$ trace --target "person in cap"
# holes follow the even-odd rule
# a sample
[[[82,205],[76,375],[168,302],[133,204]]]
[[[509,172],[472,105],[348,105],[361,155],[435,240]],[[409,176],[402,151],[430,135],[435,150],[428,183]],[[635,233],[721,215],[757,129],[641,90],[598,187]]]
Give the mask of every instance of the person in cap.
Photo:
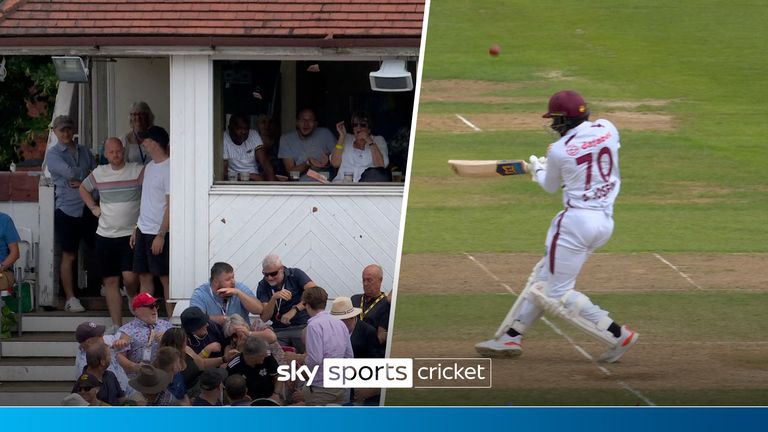
[[[192,406],[222,406],[223,404],[222,397],[223,389],[222,385],[227,376],[226,370],[220,368],[206,369],[200,377],[199,382],[201,392],[199,396],[193,401]]]
[[[238,374],[227,376],[224,384],[226,393],[230,406],[250,406],[252,400],[247,394],[247,383],[245,377]]]
[[[115,342],[119,340],[120,335],[109,335],[105,334],[105,326],[97,324],[91,321],[87,321],[78,325],[75,331],[75,338],[78,344],[78,349],[76,357],[74,373],[75,379],[81,375],[86,369],[88,365],[87,356],[89,349],[95,345],[106,344],[109,348],[109,354],[110,358],[107,370],[114,374],[118,381],[120,387],[128,396],[135,391],[129,386],[127,374],[120,365],[116,356],[116,350],[113,346]]]
[[[269,398],[281,404],[283,400],[283,383],[277,380],[277,373],[278,363],[269,352],[267,342],[257,336],[249,336],[243,344],[242,352],[228,363],[227,368],[229,375],[241,375],[245,377],[248,390],[248,396],[253,400],[261,398]]]
[[[223,325],[227,316],[238,315],[250,325],[249,314],[257,315],[262,313],[263,306],[251,289],[241,282],[236,282],[233,267],[225,262],[216,262],[211,268],[209,281],[201,285],[194,290],[190,300],[191,306],[195,306],[206,312],[211,320]]]
[[[137,375],[130,380],[130,385],[137,391],[138,395],[134,397],[138,405],[155,406],[175,406],[179,405],[178,400],[169,392],[167,388],[172,379],[171,375],[149,364],[142,364],[138,369]]]
[[[134,250],[133,271],[138,274],[142,292],[155,294],[154,280],[155,276],[159,278],[163,287],[165,299],[169,299],[169,236],[170,163],[169,156],[169,135],[161,126],[151,126],[143,143],[152,157],[152,161],[145,167],[137,227],[133,232],[129,241]],[[173,316],[173,304],[166,302],[165,307],[168,318]]]
[[[138,290],[138,277],[132,270],[134,253],[130,245],[130,237],[138,220],[144,166],[136,163],[125,163],[123,143],[117,137],[111,137],[105,141],[105,154],[109,163],[96,168],[80,185],[80,195],[91,213],[99,219],[95,237],[95,251],[99,261],[103,285],[105,290],[108,311],[113,324],[107,332],[113,334],[122,324],[122,298],[120,289],[123,283],[131,300]],[[97,190],[100,200],[97,204],[92,193]]]
[[[45,166],[50,173],[54,188],[55,205],[54,218],[54,229],[56,240],[61,246],[62,252],[59,271],[61,284],[66,298],[64,309],[68,312],[82,312],[86,310],[75,295],[75,263],[81,239],[92,245],[96,228],[97,220],[85,206],[79,192],[80,184],[96,166],[96,162],[90,151],[84,146],[77,144],[74,139],[75,129],[74,121],[68,115],[60,115],[53,120],[52,128],[58,142],[46,152]]]
[[[306,355],[304,364],[311,368],[317,366],[317,372],[311,385],[304,386],[303,394],[306,405],[317,405],[342,404],[348,401],[349,395],[348,389],[330,388],[324,387],[323,363],[326,358],[350,358],[354,357],[347,327],[339,320],[335,318],[325,311],[328,297],[326,291],[320,287],[313,287],[305,290],[302,299],[307,308],[310,318],[306,330]]]
[[[96,396],[102,385],[101,381],[93,375],[88,373],[83,373],[77,379],[73,387],[72,393],[78,394],[91,406],[110,406],[109,404],[101,400]]]
[[[225,347],[229,346],[230,340],[224,336],[222,326],[211,320],[206,313],[197,307],[192,306],[182,311],[181,318],[182,327],[187,335],[189,347],[202,358],[205,359],[204,368],[218,367],[230,360],[237,354],[233,352],[225,352]]]
[[[126,158],[127,162],[133,162],[145,165],[152,161],[152,157],[145,147],[143,143],[149,128],[154,126],[155,116],[148,104],[143,101],[138,101],[131,104],[129,114],[130,126],[131,130],[126,133],[122,140],[126,147]]]
[[[140,293],[134,298],[132,303],[135,319],[124,325],[119,329],[120,337],[112,346],[118,351],[117,358],[119,363],[130,377],[135,376],[139,371],[141,364],[148,364],[153,360],[160,343],[163,333],[172,327],[170,322],[158,318],[158,304],[159,300],[147,293]]]

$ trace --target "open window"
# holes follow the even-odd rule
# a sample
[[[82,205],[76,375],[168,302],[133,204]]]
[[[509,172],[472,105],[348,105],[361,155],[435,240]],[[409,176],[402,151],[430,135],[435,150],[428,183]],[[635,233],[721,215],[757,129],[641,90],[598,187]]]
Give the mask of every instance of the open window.
[[[352,133],[351,115],[356,112],[365,112],[370,116],[370,135],[381,137],[386,143],[387,163],[384,169],[387,182],[395,172],[394,181],[404,181],[403,174],[406,167],[410,129],[415,94],[413,90],[404,92],[380,92],[371,90],[369,73],[379,69],[380,61],[252,61],[218,60],[213,62],[214,74],[214,146],[214,183],[233,182],[252,184],[265,180],[263,176],[233,175],[233,170],[225,171],[225,160],[232,156],[224,152],[224,140],[230,118],[235,115],[244,117],[251,134],[258,133],[278,181],[288,181],[291,174],[280,157],[281,136],[297,131],[297,112],[307,107],[314,111],[318,128],[326,128],[333,137],[332,151],[338,137],[336,123],[344,121],[348,133]],[[332,182],[336,176],[344,176],[329,163],[328,172],[321,172]],[[407,67],[415,77],[415,62],[407,62]],[[250,153],[244,149],[238,157],[250,158]]]

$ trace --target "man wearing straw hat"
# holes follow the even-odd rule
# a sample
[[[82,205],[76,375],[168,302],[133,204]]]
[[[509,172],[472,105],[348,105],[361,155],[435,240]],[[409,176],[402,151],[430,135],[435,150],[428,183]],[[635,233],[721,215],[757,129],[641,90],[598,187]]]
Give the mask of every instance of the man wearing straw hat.
[[[355,358],[384,358],[384,348],[379,342],[376,329],[369,324],[359,319],[362,309],[353,306],[351,299],[347,297],[338,297],[333,301],[330,314],[334,317],[342,321],[346,326],[350,334],[350,338]],[[356,388],[352,390],[351,400],[358,404],[370,406],[376,406],[380,405],[380,394],[381,390],[378,388]]]

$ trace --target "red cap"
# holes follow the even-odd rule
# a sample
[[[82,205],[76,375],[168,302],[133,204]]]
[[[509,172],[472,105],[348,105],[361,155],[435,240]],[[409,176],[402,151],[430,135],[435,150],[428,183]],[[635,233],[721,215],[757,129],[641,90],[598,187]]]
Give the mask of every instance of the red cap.
[[[544,118],[550,118],[554,116],[562,116],[570,118],[579,118],[589,116],[589,110],[585,101],[579,93],[569,90],[556,92],[550,99],[548,106],[548,112],[543,115]]]
[[[151,295],[147,293],[139,293],[133,300],[132,305],[133,309],[137,309],[137,308],[149,306],[157,304],[160,301]]]

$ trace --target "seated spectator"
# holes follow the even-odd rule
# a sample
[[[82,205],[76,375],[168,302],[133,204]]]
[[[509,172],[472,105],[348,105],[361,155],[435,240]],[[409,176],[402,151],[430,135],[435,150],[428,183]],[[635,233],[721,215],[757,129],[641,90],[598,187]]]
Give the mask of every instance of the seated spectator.
[[[185,381],[181,371],[184,364],[179,352],[176,348],[170,347],[160,347],[155,358],[152,363],[153,366],[168,373],[172,378],[167,388],[170,393],[178,400],[180,405],[190,405],[189,400],[186,395],[187,390]]]
[[[268,342],[271,353],[280,365],[284,352],[277,341],[276,334],[257,317],[254,322],[253,326],[249,327],[247,323],[238,315],[234,315],[227,317],[223,327],[225,337],[230,339],[230,348],[241,352],[244,341],[250,336],[256,336]]]
[[[307,322],[308,316],[301,298],[305,288],[317,286],[303,271],[297,268],[286,268],[277,255],[268,255],[262,262],[262,272],[264,277],[259,283],[257,289],[257,297],[262,303],[261,319],[265,321],[272,321],[272,325],[279,342],[283,346],[294,347],[298,353],[304,353],[304,344],[301,337]]]
[[[325,310],[328,297],[326,291],[320,287],[313,287],[305,290],[302,299],[307,308],[310,317],[306,330],[306,352],[305,365],[311,368],[317,367],[317,371],[312,385],[304,386],[303,394],[306,405],[344,404],[349,398],[348,388],[324,388],[323,363],[326,358],[353,358],[353,352],[347,327],[341,321],[334,318]]]
[[[350,338],[355,358],[384,358],[385,354],[379,341],[376,328],[365,322],[358,319],[362,309],[352,306],[352,301],[347,297],[338,297],[333,301],[330,314],[336,318],[341,320],[346,326],[350,334]]]
[[[111,360],[111,354],[108,346],[102,342],[97,342],[89,346],[86,351],[87,364],[81,375],[89,375],[95,378],[99,381],[100,385],[96,395],[99,400],[109,405],[114,406],[121,405],[125,398],[125,393],[121,387],[115,374],[108,370]],[[73,392],[77,392],[77,388],[73,388]]]
[[[350,333],[350,338],[355,358],[383,358],[385,354],[379,342],[376,329],[369,324],[357,319],[361,312],[360,308],[353,307],[351,300],[347,297],[337,297],[332,304],[331,315],[343,321]],[[380,396],[381,390],[378,388],[353,388],[351,391],[351,399],[356,405],[375,406],[380,406]]]
[[[381,286],[383,279],[383,270],[378,264],[372,264],[364,268],[362,275],[363,287],[364,293],[351,296],[352,303],[361,309],[360,319],[374,327],[377,331],[382,351],[386,349],[387,332],[389,324],[390,304],[388,300],[388,296],[381,291]]]
[[[91,346],[104,343],[110,348],[110,361],[107,370],[113,373],[117,379],[121,388],[128,396],[135,391],[128,385],[128,378],[125,372],[118,362],[113,344],[119,339],[119,335],[105,335],[105,326],[97,324],[93,322],[83,322],[76,327],[75,336],[78,345],[78,351],[76,356],[75,371],[75,377],[80,377],[87,367],[87,351]]]
[[[378,168],[385,169],[389,164],[388,150],[386,142],[382,136],[372,136],[370,116],[363,112],[355,112],[351,117],[353,133],[348,135],[344,122],[339,122],[336,126],[339,137],[330,159],[333,166],[338,169],[334,182],[341,182],[348,181],[359,182],[364,172],[370,168]],[[377,181],[386,181],[383,177]]]
[[[239,314],[250,326],[249,314],[261,314],[263,308],[262,304],[250,289],[242,283],[235,281],[234,270],[230,264],[223,262],[217,262],[212,266],[209,281],[196,288],[191,296],[190,305],[198,308],[207,313],[210,319],[222,325],[227,315]]]
[[[244,341],[242,352],[228,363],[227,368],[229,375],[239,374],[245,377],[248,390],[248,395],[251,399],[268,398],[272,399],[276,402],[282,403],[283,382],[277,381],[277,374],[278,362],[269,354],[267,342],[257,337],[251,336]]]
[[[263,143],[265,151],[267,155],[267,160],[273,169],[275,176],[280,175],[287,178],[288,174],[283,163],[278,156],[279,150],[279,145],[276,126],[272,116],[265,114],[260,114],[257,121],[259,135]],[[261,173],[263,170],[261,163],[257,161]]]
[[[214,367],[218,367],[232,359],[234,353],[229,353],[224,350],[230,343],[229,339],[225,337],[221,326],[217,323],[209,319],[206,313],[196,307],[192,306],[184,310],[181,315],[181,320],[182,326],[187,335],[189,345],[194,353],[198,354],[205,360],[202,365],[201,369],[206,369]]]
[[[226,395],[229,401],[229,406],[250,406],[252,400],[247,394],[247,385],[246,380],[242,375],[236,374],[228,376],[224,383]]]
[[[20,256],[18,243],[20,238],[12,218],[7,214],[0,212],[0,291],[5,291],[14,285],[15,281],[13,265]]]
[[[137,391],[137,394],[131,397],[136,401],[137,405],[156,406],[175,406],[179,405],[179,401],[168,391],[168,386],[173,378],[167,373],[149,364],[142,364],[138,369],[137,375],[129,381],[131,386]]]
[[[119,329],[120,337],[112,346],[117,350],[123,350],[116,355],[118,361],[129,377],[135,376],[139,371],[142,364],[149,364],[154,358],[156,353],[160,346],[160,341],[164,332],[172,327],[170,322],[158,319],[158,300],[147,293],[140,293],[134,298],[132,303],[135,319],[124,325]]]
[[[255,181],[264,180],[275,181],[274,171],[268,158],[259,133],[250,129],[248,118],[243,115],[237,114],[230,116],[228,130],[224,133],[223,142],[224,175],[226,179],[244,174],[248,174],[249,180]],[[259,167],[264,168],[261,172]]]
[[[127,154],[126,159],[127,162],[133,162],[145,165],[152,161],[152,157],[144,146],[144,140],[147,136],[148,129],[154,125],[155,117],[151,109],[146,102],[140,101],[132,104],[130,108],[130,129],[124,136],[122,141],[125,145]]]
[[[72,392],[78,394],[91,406],[110,406],[105,402],[100,400],[97,395],[102,385],[102,383],[94,376],[88,373],[83,373],[75,383]]]
[[[222,406],[223,402],[220,398],[222,394],[222,386],[223,382],[227,377],[227,372],[223,369],[215,368],[206,370],[203,372],[200,378],[200,394],[192,403],[193,406]]]
[[[326,174],[330,179],[330,167],[329,155],[333,152],[334,137],[328,129],[323,127],[319,128],[315,113],[312,109],[304,108],[297,113],[296,122],[296,130],[282,135],[280,141],[279,156],[282,160],[288,172],[296,171],[302,174],[301,181],[315,181],[305,176],[309,169]]]
[[[160,340],[161,347],[170,347],[176,349],[182,357],[184,365],[181,370],[187,395],[191,397],[196,395],[199,390],[197,386],[199,376],[204,368],[203,359],[192,350],[188,345],[188,340],[185,331],[181,328],[174,327],[165,332]]]

